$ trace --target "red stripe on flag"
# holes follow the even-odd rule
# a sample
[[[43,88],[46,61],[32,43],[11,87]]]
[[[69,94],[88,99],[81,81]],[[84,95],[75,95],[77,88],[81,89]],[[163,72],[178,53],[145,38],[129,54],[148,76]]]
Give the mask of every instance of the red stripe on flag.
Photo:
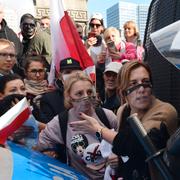
[[[93,61],[89,55],[79,35],[75,26],[67,12],[67,11],[64,10],[64,6],[62,0],[52,0],[51,7],[51,32],[52,48],[53,60],[52,58],[51,69],[49,79],[50,84],[54,82],[55,66],[58,73],[59,71],[59,65],[61,60],[66,58],[70,58],[71,57],[79,61],[80,65],[87,75],[91,76],[93,81],[95,81],[95,66]]]
[[[22,111],[11,123],[12,124],[10,124],[1,130],[0,131],[0,144],[4,144],[8,137],[15,131],[19,128],[20,128],[23,123],[29,118],[30,113],[30,109],[28,107]]]
[[[77,31],[70,17],[67,12],[66,10],[65,12],[65,16],[61,19],[60,24],[63,34],[64,38],[69,49],[70,54],[72,58],[77,59],[80,63],[80,64],[83,69],[83,70],[90,66],[93,66],[94,64],[91,58],[87,52],[87,51],[81,40]]]
[[[94,66],[94,62],[93,61],[89,55],[76,29],[76,28],[73,23],[70,17],[67,12],[68,11],[64,11],[65,15],[61,20],[60,23],[60,27],[62,31],[64,38],[64,39],[66,43],[71,57],[79,61],[80,65],[82,68],[84,70],[89,67],[93,67]],[[95,81],[95,68],[93,72],[88,73],[90,74],[92,80]]]

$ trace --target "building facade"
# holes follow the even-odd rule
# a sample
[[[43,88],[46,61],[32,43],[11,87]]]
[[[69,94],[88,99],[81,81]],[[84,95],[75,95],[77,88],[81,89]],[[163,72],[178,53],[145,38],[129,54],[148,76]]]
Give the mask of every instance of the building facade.
[[[138,25],[140,34],[142,41],[144,38],[144,34],[146,25],[147,17],[148,13],[149,5],[145,5],[141,4],[142,5],[138,5]]]
[[[140,37],[143,41],[144,36],[144,32],[147,18],[147,16],[149,5],[144,5],[146,4],[140,5],[123,1],[119,1],[119,2],[106,10],[107,22],[107,27],[113,26],[119,29],[123,30],[123,26],[125,22],[130,20],[134,21],[137,25],[139,29],[140,35]],[[123,35],[123,32],[122,33]]]
[[[67,10],[71,18],[72,18],[74,22],[80,24],[85,30],[87,23],[88,19],[87,6],[87,0],[65,0],[64,2]],[[52,0],[33,0],[36,10],[36,18],[39,19],[43,16],[50,16],[50,11],[49,6],[50,8],[50,1]]]
[[[18,0],[18,4],[16,1],[12,0],[7,0],[2,3],[5,9],[5,18],[8,23],[8,24],[14,31],[18,33],[20,31],[19,26],[20,19],[23,14],[28,13],[32,14],[34,16],[38,19],[39,19],[43,16],[50,16],[50,4],[51,0]],[[88,21],[87,4],[87,0],[64,0],[66,8],[69,14],[73,20],[74,22],[79,24],[85,29],[86,29],[87,21]],[[23,4],[24,5],[20,8],[19,9],[19,4]]]

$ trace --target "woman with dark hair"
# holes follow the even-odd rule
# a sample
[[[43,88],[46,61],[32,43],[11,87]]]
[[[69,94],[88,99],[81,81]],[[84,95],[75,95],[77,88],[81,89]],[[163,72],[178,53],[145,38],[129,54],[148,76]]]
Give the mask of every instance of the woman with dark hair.
[[[98,61],[97,59],[97,56],[103,51],[105,43],[104,42],[102,36],[104,31],[104,27],[103,18],[101,14],[99,13],[93,13],[90,19],[89,23],[90,31],[89,31],[87,39],[85,43],[86,45],[87,50],[89,54],[92,58],[95,64],[96,66]]]
[[[136,113],[142,124],[145,129],[155,145],[157,149],[165,148],[168,137],[168,133],[171,134],[176,130],[178,122],[177,119],[177,113],[175,109],[171,104],[163,102],[155,97],[152,89],[153,85],[152,81],[150,68],[145,64],[141,62],[137,61],[132,61],[126,63],[121,69],[119,73],[117,78],[118,84],[117,86],[119,95],[123,104],[118,110],[117,115],[119,122],[119,132],[112,131],[109,129],[100,125],[95,118],[83,113],[80,114],[81,121],[71,122],[70,125],[73,129],[73,131],[79,131],[86,132],[94,134],[98,131],[101,135],[101,137],[113,145],[112,151],[121,158],[121,156],[128,156],[127,162],[120,161],[120,163],[118,171],[120,176],[127,180],[138,179],[161,179],[153,164],[146,162],[146,155],[143,148],[137,139],[131,128],[127,121],[128,117],[133,114]]]
[[[35,97],[44,93],[48,92],[48,87],[47,74],[43,56],[29,56],[26,58],[26,62],[24,67],[25,73],[26,78],[24,80],[26,89],[28,94]]]
[[[45,64],[44,57],[39,55],[40,56],[29,56],[26,58],[26,62],[24,67],[25,73],[25,77],[24,81],[27,93],[28,99],[29,97],[32,101],[34,98],[34,102],[40,98],[42,94],[52,91],[54,88],[48,86],[47,74]]]
[[[0,77],[0,114],[2,115],[7,111],[15,104],[26,96],[26,90],[25,85],[23,81],[20,76],[13,74],[11,75],[7,75]],[[19,129],[14,132],[10,138],[14,142],[22,144],[29,148],[31,148],[36,145],[38,136],[39,129],[39,124],[36,120],[32,114],[30,116],[23,124]]]

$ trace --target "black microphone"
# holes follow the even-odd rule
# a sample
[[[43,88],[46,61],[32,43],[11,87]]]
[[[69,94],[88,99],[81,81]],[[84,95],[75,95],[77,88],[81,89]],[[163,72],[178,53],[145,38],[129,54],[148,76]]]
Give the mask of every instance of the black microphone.
[[[131,127],[133,131],[137,137],[144,149],[147,155],[147,161],[153,161],[155,165],[161,174],[164,180],[173,180],[172,176],[169,171],[166,165],[162,159],[159,155],[161,154],[161,151],[157,151],[151,140],[146,131],[142,125],[142,124],[138,118],[136,114],[134,114],[127,118],[127,120]]]

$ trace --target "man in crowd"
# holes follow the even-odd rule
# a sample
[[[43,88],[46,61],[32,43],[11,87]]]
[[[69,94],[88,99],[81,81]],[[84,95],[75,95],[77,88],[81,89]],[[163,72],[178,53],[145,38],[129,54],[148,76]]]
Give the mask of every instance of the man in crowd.
[[[6,39],[0,39],[0,76],[8,75],[9,74],[13,74],[13,70],[12,70],[16,62],[16,54],[15,47],[13,43]]]
[[[103,75],[104,83],[105,88],[101,90],[104,92],[100,93],[100,96],[102,101],[102,105],[103,107],[111,110],[115,113],[116,113],[120,105],[120,100],[117,94],[117,75],[122,66],[122,64],[118,62],[110,62],[106,67]]]
[[[24,14],[21,18],[20,23],[21,33],[23,37],[23,38],[22,42],[24,46],[23,51],[23,56],[25,57],[29,55],[41,55],[45,57],[46,59],[46,66],[49,71],[51,60],[51,41],[50,36],[47,32],[43,31],[40,31],[37,27],[37,23],[34,17],[30,14]],[[21,65],[24,65],[25,62],[21,62]]]
[[[45,16],[41,17],[40,21],[40,25],[41,29],[46,31],[46,32],[50,34],[50,18],[48,16]]]
[[[72,58],[67,58],[65,59],[60,61],[60,72],[58,80],[56,82],[57,89],[55,91],[47,93],[44,95],[42,97],[40,101],[40,109],[41,119],[43,123],[46,123],[50,121],[53,117],[59,113],[64,111],[65,110],[64,103],[64,91],[63,84],[64,82],[68,77],[71,73],[77,71],[82,70],[78,61]]]

